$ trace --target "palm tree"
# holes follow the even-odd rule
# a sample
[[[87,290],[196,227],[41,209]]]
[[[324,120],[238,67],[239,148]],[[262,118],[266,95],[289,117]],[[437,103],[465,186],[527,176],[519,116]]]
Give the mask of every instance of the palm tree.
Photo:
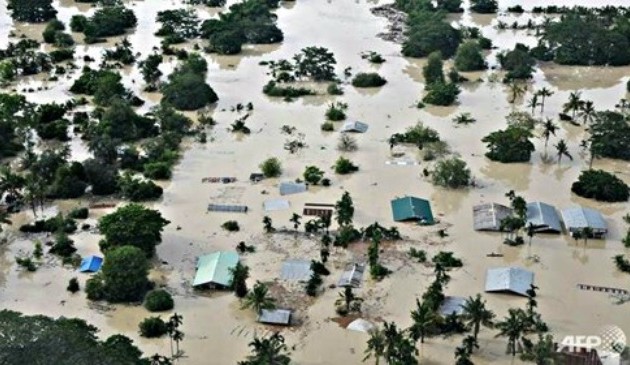
[[[570,111],[572,112],[572,118],[574,121],[577,110],[580,110],[584,102],[581,98],[581,94],[580,90],[575,92],[571,92],[569,96],[569,99],[567,103],[563,104],[563,112],[566,113]]]
[[[553,340],[553,336],[549,334],[545,335],[539,334],[538,342],[534,344],[530,347],[526,349],[524,353],[520,356],[521,360],[533,362],[537,365],[552,365],[556,364],[554,358],[555,350]]]
[[[593,101],[588,100],[590,101],[585,101],[583,105],[581,107],[580,115],[583,119],[583,123],[586,124],[593,121],[596,112]]]
[[[476,122],[476,119],[473,118],[470,114],[471,113],[461,113],[452,119],[453,122],[457,124],[468,124]]]
[[[272,219],[268,216],[264,216],[262,223],[263,223],[265,232],[267,233],[271,233],[276,230],[275,229],[272,225]]]
[[[26,202],[29,204],[33,212],[33,215],[36,216],[36,208],[39,207],[43,211],[45,201],[46,193],[46,184],[43,179],[32,174],[26,176],[26,181],[24,189],[25,195],[24,197]]]
[[[541,113],[543,112],[544,108],[545,98],[551,96],[555,93],[545,87],[544,87],[538,91],[537,90],[537,94],[541,96],[541,100],[540,104],[541,108]]]
[[[254,310],[256,314],[260,314],[263,309],[275,309],[275,299],[269,296],[269,291],[267,286],[263,283],[257,281],[252,290],[246,295],[244,299],[242,308],[250,308]]]
[[[533,116],[534,112],[534,109],[539,105],[538,100],[538,93],[534,93],[531,98],[531,99],[528,100],[527,107],[530,107],[531,109],[531,113]]]
[[[477,294],[475,298],[471,297],[467,299],[462,307],[463,312],[462,316],[467,325],[473,329],[473,337],[476,342],[481,325],[490,328],[493,326],[493,321],[495,314],[490,310],[486,308],[486,302],[482,299],[480,294]]]
[[[361,311],[360,305],[363,299],[358,297],[354,295],[351,284],[344,287],[344,291],[339,293],[339,298],[335,301],[335,305],[338,306],[343,304],[346,315],[347,314],[354,311],[359,312]]]
[[[501,331],[495,337],[507,337],[508,341],[507,352],[515,356],[517,352],[521,347],[521,338],[526,329],[526,315],[522,309],[511,308],[508,312],[508,316],[504,318],[504,320],[496,323],[496,327]]]
[[[456,360],[455,365],[474,365],[474,364],[470,359],[470,357],[471,353],[465,347],[461,346],[460,346],[455,349],[455,358]]]
[[[388,364],[397,364],[414,365],[418,364],[416,357],[418,351],[412,340],[408,338],[403,330],[398,330],[396,324],[393,322],[389,323],[385,322],[384,327],[383,334],[385,338],[385,347],[384,358]]]
[[[160,355],[157,353],[150,357],[150,365],[172,365],[171,361],[168,357]]]
[[[380,359],[384,357],[386,345],[386,339],[384,333],[381,329],[376,328],[370,331],[370,338],[368,339],[367,346],[366,350],[364,351],[365,357],[363,358],[363,362],[367,361],[369,358],[374,357],[375,361],[375,365],[379,365]]]
[[[260,338],[256,336],[253,341],[248,344],[252,349],[252,355],[247,356],[247,360],[238,363],[238,365],[286,365],[290,364],[291,360],[289,356],[288,349],[283,336],[276,332],[270,336],[265,338]]]
[[[297,231],[301,223],[300,222],[301,216],[294,212],[290,220],[293,224],[294,230]]]
[[[558,160],[558,164],[560,164],[561,160],[561,159],[563,155],[567,157],[571,160],[573,160],[573,158],[569,152],[568,151],[568,147],[563,139],[560,139],[557,145],[553,146],[556,148],[557,152]]]
[[[525,86],[521,86],[521,84],[515,81],[512,81],[508,86],[510,92],[512,96],[510,101],[508,102],[512,104],[516,101],[517,97],[518,98],[525,94],[526,88]]]
[[[246,296],[248,291],[246,281],[249,277],[249,267],[238,262],[235,267],[228,269],[232,275],[231,287],[234,291],[237,297],[242,298]]]
[[[2,166],[0,169],[0,194],[6,191],[11,197],[18,200],[21,196],[19,192],[24,186],[26,181],[23,177],[13,172],[9,166]]]
[[[429,306],[427,302],[420,302],[417,298],[416,301],[417,306],[415,310],[411,312],[413,323],[410,329],[411,336],[416,342],[419,338],[421,343],[424,343],[424,340],[427,333],[429,331],[433,328],[437,321],[438,316],[433,309]]]
[[[542,136],[545,140],[545,148],[547,148],[548,142],[551,135],[555,136],[557,131],[558,127],[555,123],[554,125],[553,119],[549,118],[547,118],[545,122],[543,124],[543,131]]]

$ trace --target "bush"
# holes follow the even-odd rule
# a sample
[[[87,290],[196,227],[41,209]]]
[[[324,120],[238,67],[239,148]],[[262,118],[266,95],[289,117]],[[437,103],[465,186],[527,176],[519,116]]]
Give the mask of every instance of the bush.
[[[148,338],[157,338],[162,336],[166,334],[168,329],[167,324],[159,317],[148,317],[143,320],[139,325],[140,336]]]
[[[358,149],[358,145],[356,139],[349,135],[345,133],[343,133],[339,138],[338,144],[337,146],[338,150],[342,151],[343,152],[350,152],[355,151]]]
[[[467,167],[466,162],[460,159],[453,157],[453,158],[441,160],[436,163],[436,167],[432,173],[432,182],[437,185],[450,188],[457,188],[467,186],[470,184],[471,176],[470,171]]]
[[[84,219],[88,218],[89,213],[89,209],[86,207],[82,207],[80,208],[75,208],[71,210],[68,214],[68,218],[77,219]]]
[[[87,298],[90,300],[96,301],[105,299],[104,283],[101,276],[98,274],[92,277],[86,281],[85,292],[86,290]]]
[[[630,193],[628,185],[614,175],[602,170],[588,170],[582,172],[577,181],[572,184],[571,191],[580,196],[600,201],[611,202],[624,202],[628,200]]]
[[[226,230],[230,232],[235,232],[240,230],[240,228],[238,222],[233,220],[231,220],[223,223],[221,226],[224,230]]]
[[[174,302],[171,294],[164,290],[158,289],[149,292],[145,297],[144,303],[144,307],[151,312],[164,311],[170,310],[174,308]]]
[[[74,294],[80,290],[80,286],[77,278],[75,277],[74,277],[70,279],[66,290]]]
[[[321,129],[323,131],[332,131],[334,130],[334,126],[332,122],[328,121],[323,123],[322,122]]]
[[[306,166],[305,170],[303,174],[304,180],[309,184],[313,185],[317,185],[323,177],[324,173],[324,172],[317,167],[315,166]]]
[[[471,40],[461,44],[460,45],[455,56],[455,67],[460,71],[473,71],[484,70],[486,67],[483,57],[481,53],[481,48],[476,41]]]
[[[427,104],[442,106],[447,106],[451,105],[457,101],[457,96],[459,95],[460,91],[459,87],[453,83],[446,83],[436,82],[427,87],[427,94],[423,97],[422,101]]]
[[[327,93],[330,95],[343,95],[343,89],[341,89],[338,83],[334,82],[334,83],[329,84],[327,88]]]
[[[347,104],[339,102],[335,103],[333,103],[329,105],[329,107],[326,112],[326,117],[328,120],[335,121],[341,121],[346,119],[346,115],[344,111],[347,109]]]
[[[289,86],[280,86],[274,81],[269,81],[263,88],[263,94],[273,97],[283,97],[287,99],[310,95],[315,95],[315,92],[309,89],[300,87],[300,88]]]
[[[196,110],[213,103],[218,100],[218,96],[210,86],[205,83],[203,75],[191,73],[178,74],[171,77],[170,82],[163,87],[163,102],[170,104],[176,109],[189,111]]]
[[[269,158],[260,164],[259,166],[264,176],[268,178],[271,177],[277,177],[281,175],[282,170],[281,164],[278,158],[273,157]]]
[[[65,30],[65,25],[60,21],[56,19],[54,19],[48,23],[43,33],[42,34],[43,39],[45,43],[53,43],[55,42],[55,38],[58,32]]]
[[[51,248],[50,253],[64,257],[70,257],[76,250],[73,240],[72,241],[64,231],[58,231],[55,236],[55,242]]]
[[[498,6],[497,0],[471,0],[471,9],[473,12],[480,13],[484,14],[495,13],[497,12]]]
[[[339,157],[336,162],[334,167],[335,173],[340,174],[349,174],[355,172],[359,170],[359,167],[353,164],[350,160],[343,157]]]
[[[525,128],[514,126],[510,126],[506,129],[493,132],[483,138],[482,142],[486,143],[489,150],[485,155],[491,160],[505,163],[520,162],[526,162],[530,160],[531,154],[535,149],[533,143],[528,139],[532,137],[531,131]]]
[[[172,174],[171,170],[172,166],[169,162],[152,162],[151,163],[147,163],[143,165],[143,172],[144,176],[150,179],[161,180],[166,180],[170,178]]]
[[[385,85],[387,81],[378,74],[376,73],[359,73],[352,79],[352,86],[360,88],[379,87]]]

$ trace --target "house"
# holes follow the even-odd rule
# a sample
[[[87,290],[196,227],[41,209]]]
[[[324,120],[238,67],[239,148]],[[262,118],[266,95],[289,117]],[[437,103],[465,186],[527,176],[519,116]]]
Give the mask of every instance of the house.
[[[486,274],[485,291],[488,292],[498,292],[518,294],[524,296],[528,296],[527,292],[533,283],[534,276],[533,272],[517,267],[503,267],[501,268],[496,268],[488,269]]]
[[[274,325],[281,325],[286,326],[290,325],[291,320],[292,312],[291,310],[283,309],[262,309],[257,319],[259,323]]]
[[[375,325],[369,321],[366,320],[361,318],[358,318],[353,321],[349,323],[346,329],[354,331],[368,333],[374,329],[375,329]]]
[[[204,286],[213,286],[225,288],[231,286],[232,276],[231,269],[235,268],[239,261],[239,257],[237,253],[228,251],[220,251],[207,255],[201,256],[198,258],[195,277],[193,281],[193,287]]]
[[[560,218],[555,208],[548,204],[540,202],[527,203],[526,226],[532,225],[535,232],[544,233],[562,233],[562,227]]]
[[[463,307],[466,301],[466,298],[462,297],[451,296],[447,296],[442,302],[439,308],[439,312],[442,316],[446,316],[451,315],[454,313],[458,315],[463,314]]]
[[[285,280],[296,281],[308,281],[312,274],[311,266],[311,262],[306,260],[288,260],[283,263],[281,271],[281,279]]]
[[[256,183],[262,181],[264,178],[264,174],[260,173],[251,173],[249,177],[249,180],[254,183]]]
[[[338,282],[338,286],[343,287],[348,286],[352,286],[353,288],[357,288],[361,286],[362,279],[365,269],[365,264],[358,264],[354,263],[356,264],[351,264],[347,270],[343,272]]]
[[[287,195],[301,193],[307,191],[307,187],[306,184],[302,183],[292,182],[281,182],[279,186],[279,189],[280,195]]]
[[[342,133],[346,132],[365,133],[368,129],[368,124],[357,121],[350,121],[344,123],[340,130]]]
[[[583,229],[588,227],[593,231],[592,236],[595,238],[601,238],[607,234],[608,229],[604,218],[598,211],[580,206],[564,209],[561,213],[567,231],[572,234],[579,234]]]
[[[218,204],[209,204],[208,207],[207,211],[220,212],[232,212],[245,213],[249,210],[247,206],[238,205]]]
[[[305,203],[303,210],[303,216],[313,216],[322,217],[326,216],[331,217],[333,213],[335,208],[334,204],[310,203]]]
[[[289,209],[290,205],[289,201],[285,199],[271,199],[263,202],[263,207],[265,211],[275,211]]]
[[[82,259],[81,264],[79,270],[79,272],[96,272],[99,270],[103,263],[103,258],[96,256],[92,255],[86,257]]]
[[[557,343],[554,343],[554,349],[559,355],[562,360],[562,364],[571,365],[605,365],[601,360],[597,350],[592,348],[578,347],[568,348],[570,347],[563,347]],[[620,363],[617,361],[617,365]]]
[[[414,220],[420,223],[429,225],[435,223],[430,204],[428,200],[419,198],[406,196],[407,197],[397,198],[391,201],[391,205],[393,214],[393,219],[398,222]]]
[[[512,209],[503,205],[495,203],[487,203],[473,206],[473,226],[475,231],[501,231],[501,221],[512,214]]]

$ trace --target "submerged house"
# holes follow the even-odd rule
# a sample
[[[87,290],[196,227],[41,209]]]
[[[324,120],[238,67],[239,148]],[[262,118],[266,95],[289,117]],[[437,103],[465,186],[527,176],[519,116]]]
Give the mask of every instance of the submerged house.
[[[608,231],[606,222],[603,217],[598,211],[580,206],[575,207],[562,210],[561,214],[567,231],[572,234],[579,234],[583,229],[588,227],[593,231],[592,236],[595,238],[600,238],[606,235]]]
[[[391,201],[392,212],[394,221],[400,222],[409,221],[416,221],[421,224],[431,225],[435,223],[431,208],[430,202],[427,200],[415,197],[406,197],[397,198]]]
[[[263,202],[263,207],[265,211],[274,211],[285,210],[290,208],[290,204],[288,200],[284,199],[271,199]]]
[[[354,288],[359,288],[361,285],[363,276],[366,266],[365,264],[351,264],[347,270],[343,272],[338,282],[339,287],[351,286]]]
[[[103,258],[96,256],[92,255],[86,257],[82,259],[81,264],[79,270],[79,272],[97,272],[101,267],[103,263]]]
[[[534,277],[533,272],[517,267],[504,267],[500,268],[496,268],[488,269],[486,274],[485,291],[488,292],[511,293],[524,296],[528,296],[527,292],[533,283]]]
[[[303,210],[303,216],[312,216],[323,217],[325,216],[332,217],[335,208],[335,204],[313,203],[305,203]]]
[[[540,202],[527,203],[526,226],[532,225],[535,232],[546,233],[562,233],[562,227],[560,218],[555,208],[548,204]]]
[[[464,310],[464,306],[466,302],[466,298],[462,297],[452,296],[447,296],[442,302],[439,308],[439,313],[444,316],[448,316],[454,314],[459,315],[463,314]]]
[[[473,222],[474,230],[479,231],[501,231],[501,221],[512,214],[512,209],[503,205],[495,203],[487,203],[473,206]]]
[[[307,191],[307,187],[306,184],[302,183],[290,182],[281,182],[279,186],[279,191],[280,195],[287,195],[301,193]]]
[[[349,121],[344,123],[340,130],[341,133],[346,132],[365,133],[368,129],[368,124],[357,121]]]
[[[262,309],[257,319],[259,323],[274,325],[281,325],[286,326],[290,325],[292,315],[292,311],[287,309]]]
[[[239,257],[237,253],[228,251],[220,251],[208,255],[200,256],[197,262],[197,268],[195,277],[193,281],[193,287],[206,286],[225,288],[231,286],[232,276],[231,270],[236,266],[239,261]]]
[[[283,263],[281,271],[281,280],[300,281],[304,282],[309,280],[312,274],[311,265],[311,261],[305,260],[288,260]]]
[[[222,204],[209,204],[207,210],[210,212],[230,212],[245,213],[249,210],[247,206],[240,205]]]

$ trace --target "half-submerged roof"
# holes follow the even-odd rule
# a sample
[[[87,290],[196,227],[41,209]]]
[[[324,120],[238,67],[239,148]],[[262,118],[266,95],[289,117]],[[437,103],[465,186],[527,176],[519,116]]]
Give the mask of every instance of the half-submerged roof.
[[[500,268],[492,268],[487,270],[485,288],[485,292],[505,292],[512,293],[524,296],[527,296],[527,292],[533,283],[534,276],[533,272],[517,267],[504,267]]]
[[[349,323],[346,329],[354,331],[367,333],[374,329],[375,325],[369,321],[362,318],[358,318],[353,321]]]
[[[82,259],[81,264],[79,270],[79,272],[97,272],[100,268],[101,267],[104,259],[98,256],[91,255],[86,257]]]
[[[290,325],[291,317],[292,315],[292,311],[287,309],[262,309],[258,317],[257,321],[261,323],[267,324],[278,325],[284,325],[286,326]]]
[[[540,202],[532,202],[527,204],[526,225],[532,224],[535,232],[562,233],[562,227],[560,218],[555,208],[548,204]]]
[[[288,260],[283,263],[281,271],[281,279],[285,280],[300,281],[305,281],[309,280],[312,274],[311,267],[311,262],[306,260]]]
[[[235,267],[239,261],[239,257],[237,253],[229,251],[220,251],[211,254],[200,256],[197,262],[197,271],[193,282],[193,286],[197,286],[207,284],[211,284],[220,285],[226,287],[231,284],[232,276],[231,269]]]
[[[289,201],[285,199],[270,199],[263,202],[263,206],[265,211],[275,211],[289,209],[290,205]]]
[[[473,206],[473,222],[474,230],[479,231],[501,231],[501,221],[512,214],[512,209],[503,205],[495,203],[486,203]]]
[[[589,227],[595,231],[607,232],[607,225],[602,215],[598,211],[588,208],[579,206],[565,209],[561,213],[566,227],[570,232],[574,232],[584,228]]]
[[[460,316],[463,312],[463,307],[467,299],[463,297],[451,296],[447,296],[442,302],[439,308],[439,312],[444,316],[450,315],[454,313]]]
[[[354,263],[356,264],[351,264],[347,270],[343,272],[338,282],[338,286],[343,287],[347,286],[351,286],[357,288],[361,286],[363,276],[365,269],[365,264],[358,264]]]
[[[302,183],[292,182],[281,182],[279,186],[279,189],[280,195],[285,195],[301,193],[307,191],[307,187],[306,184]]]
[[[396,198],[391,201],[392,212],[394,221],[401,221],[416,220],[424,224],[434,224],[434,219],[431,208],[430,202],[427,200],[415,197],[405,196],[407,197]]]
[[[208,207],[208,211],[221,212],[232,212],[245,213],[249,210],[247,206],[240,205],[222,204],[209,204]]]
[[[368,124],[362,122],[356,121],[349,121],[344,123],[340,130],[340,132],[350,132],[365,133],[368,129],[369,128]]]

